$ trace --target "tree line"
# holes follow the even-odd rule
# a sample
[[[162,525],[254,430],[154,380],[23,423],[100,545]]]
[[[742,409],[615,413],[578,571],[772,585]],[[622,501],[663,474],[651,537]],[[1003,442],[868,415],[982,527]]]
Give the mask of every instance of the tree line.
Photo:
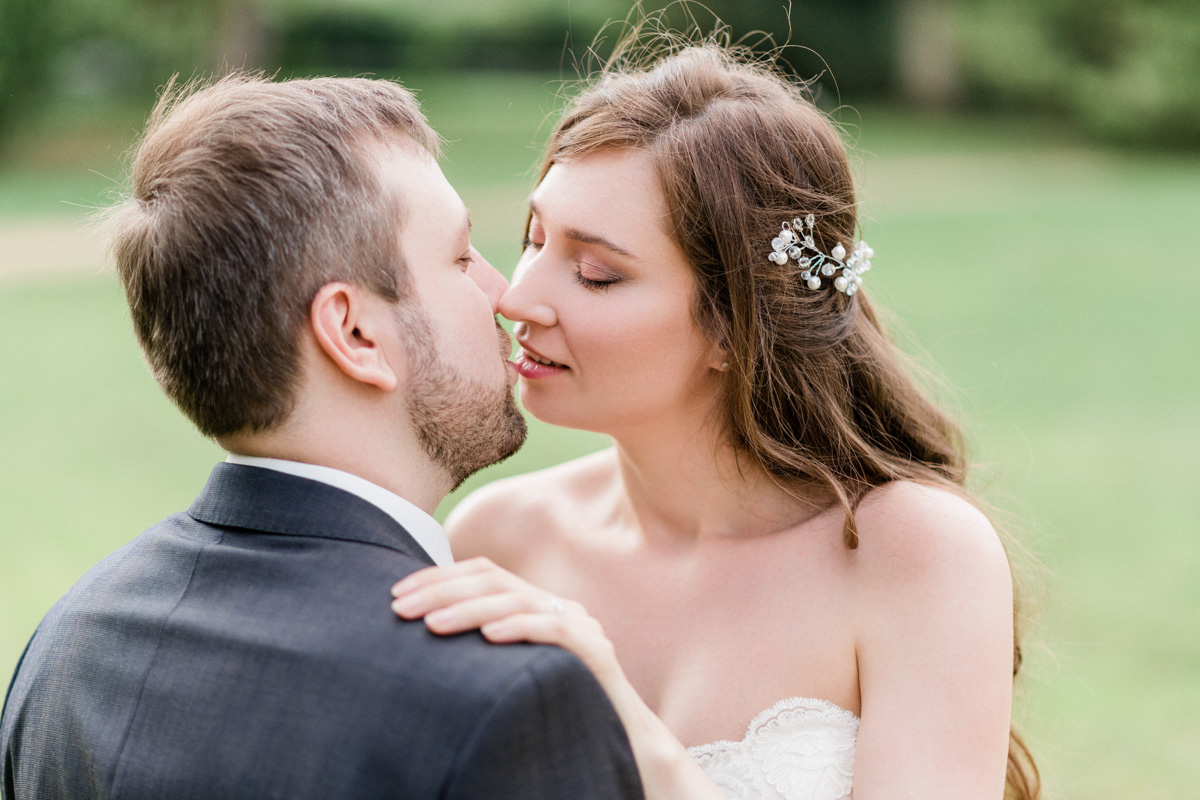
[[[882,99],[923,107],[1005,110],[1059,116],[1099,140],[1139,146],[1198,148],[1200,142],[1200,5],[1196,0],[792,0],[709,0],[702,6],[645,0],[641,7],[650,14],[662,8],[669,25],[711,24],[714,15],[761,49],[786,43],[780,54],[785,66],[814,83],[827,104]],[[442,0],[117,0],[5,0],[0,6],[0,138],[22,117],[61,95],[150,96],[171,74],[205,75],[237,67],[261,68],[280,75],[355,74],[401,75],[414,70],[552,70],[571,78],[591,45],[603,52],[606,39],[595,40],[608,22],[627,18],[630,0],[508,0],[504,3],[449,3]],[[756,30],[771,33],[771,42],[751,34]]]

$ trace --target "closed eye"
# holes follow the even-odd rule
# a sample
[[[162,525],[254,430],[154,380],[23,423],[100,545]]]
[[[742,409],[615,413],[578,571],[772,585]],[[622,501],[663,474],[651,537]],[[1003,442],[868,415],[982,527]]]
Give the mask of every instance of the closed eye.
[[[607,280],[596,280],[585,277],[577,267],[574,277],[577,283],[590,290],[597,291],[602,291],[606,290],[612,285],[619,282],[621,278],[615,278]]]
[[[577,283],[590,290],[595,291],[601,291],[605,290],[610,286],[620,281],[621,277],[615,277],[610,279],[600,280],[589,278],[584,276],[581,271],[581,265],[577,265],[574,272],[574,279]],[[532,249],[536,251],[544,247],[544,243],[534,241],[530,236],[525,236],[522,240],[521,245],[524,252]]]

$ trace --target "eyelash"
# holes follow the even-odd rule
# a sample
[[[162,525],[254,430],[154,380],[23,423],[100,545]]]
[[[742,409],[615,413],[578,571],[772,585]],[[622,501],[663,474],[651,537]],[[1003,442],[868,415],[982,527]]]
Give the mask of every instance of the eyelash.
[[[598,291],[606,290],[612,285],[620,281],[618,279],[603,281],[598,281],[586,278],[582,274],[577,266],[574,277],[575,281],[589,290]]]
[[[574,279],[577,283],[586,288],[593,291],[603,291],[608,289],[612,285],[619,282],[621,278],[605,281],[599,281],[587,278],[583,276],[577,265],[574,275]],[[530,238],[527,237],[522,240],[522,247],[525,251],[531,247],[540,249],[541,244],[533,242]]]

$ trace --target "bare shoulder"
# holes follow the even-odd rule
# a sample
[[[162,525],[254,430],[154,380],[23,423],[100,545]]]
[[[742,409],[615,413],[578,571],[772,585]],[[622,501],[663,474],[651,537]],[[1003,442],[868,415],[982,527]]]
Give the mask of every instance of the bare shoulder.
[[[1004,779],[1014,664],[1012,584],[1006,554],[997,533],[979,508],[950,490],[899,481],[875,490],[863,498],[858,515],[859,549],[853,557],[855,652],[863,714],[856,747],[856,796],[890,796],[898,784],[910,788],[906,795],[927,797],[1000,796]]]
[[[916,590],[944,589],[961,591],[988,586],[1009,591],[1011,582],[1008,561],[1001,539],[983,512],[965,498],[948,489],[905,481],[898,481],[873,490],[864,497],[856,514],[860,542],[856,557],[859,571],[864,578],[890,586],[907,585]]]
[[[615,473],[615,455],[608,449],[541,470],[500,479],[475,490],[460,502],[446,519],[446,528],[457,560],[484,554],[502,566],[513,570],[533,541],[540,541],[561,531],[563,520],[586,504],[601,486],[609,485]],[[530,530],[537,530],[536,538],[529,535]]]

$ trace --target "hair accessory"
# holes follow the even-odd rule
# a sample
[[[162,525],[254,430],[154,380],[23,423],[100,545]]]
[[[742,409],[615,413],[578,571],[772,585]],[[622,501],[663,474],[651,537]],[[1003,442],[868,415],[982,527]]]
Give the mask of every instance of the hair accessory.
[[[791,257],[803,271],[800,277],[811,290],[819,289],[822,284],[821,276],[829,277],[840,271],[833,283],[835,288],[848,296],[855,294],[862,283],[862,274],[869,270],[873,251],[865,241],[860,241],[847,259],[846,248],[839,242],[828,255],[817,249],[812,234],[815,217],[809,213],[803,220],[799,218],[783,222],[780,234],[772,240],[772,252],[768,254],[768,260],[783,266]]]

